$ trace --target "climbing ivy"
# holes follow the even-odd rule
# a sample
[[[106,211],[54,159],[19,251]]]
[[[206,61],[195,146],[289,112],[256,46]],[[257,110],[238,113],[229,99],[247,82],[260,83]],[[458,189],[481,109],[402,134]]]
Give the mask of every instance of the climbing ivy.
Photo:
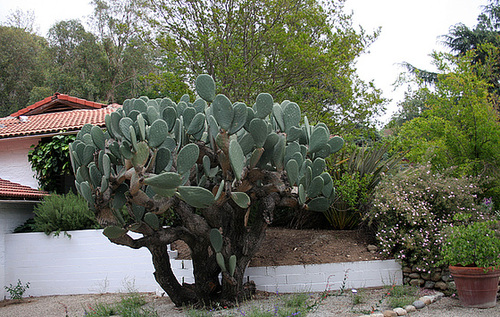
[[[54,136],[51,138],[44,138],[36,145],[31,146],[32,150],[28,153],[28,160],[30,163],[32,168],[36,173],[42,189],[50,192],[65,193],[63,178],[68,175],[72,175],[69,153],[69,149],[68,144],[75,140],[75,135],[61,135],[63,134]]]

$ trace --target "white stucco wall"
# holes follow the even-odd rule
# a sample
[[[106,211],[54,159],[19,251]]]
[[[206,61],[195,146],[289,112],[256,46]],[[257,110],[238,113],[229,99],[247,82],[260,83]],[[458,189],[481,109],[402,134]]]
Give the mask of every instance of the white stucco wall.
[[[127,247],[113,244],[102,234],[102,230],[80,230],[71,232],[71,240],[62,234],[58,237],[48,236],[43,233],[30,233],[8,234],[5,240],[7,254],[5,283],[14,285],[19,278],[23,283],[30,282],[30,288],[26,291],[27,296],[78,294],[126,291],[128,285],[133,284],[135,289],[142,292],[161,291],[153,276],[154,269],[149,251],[145,249],[134,250]],[[245,273],[249,280],[255,281],[258,290],[281,293],[310,291],[317,292],[340,289],[345,273],[349,274],[346,283],[346,288],[374,287],[402,283],[401,266],[393,260],[354,262],[311,265],[301,265],[270,267],[249,267]],[[179,282],[194,283],[193,269],[191,260],[171,260],[172,269]]]
[[[26,138],[22,138],[0,139],[0,178],[38,189],[39,187],[38,181],[35,176],[35,172],[31,168],[31,166],[28,160],[28,155],[31,145],[38,144],[40,137],[30,137]]]
[[[6,264],[6,244],[5,239],[6,235],[10,233],[18,226],[24,223],[32,214],[34,204],[33,202],[13,201],[0,201],[0,300],[4,298],[5,294],[5,290],[4,286],[10,285],[6,281],[6,274],[5,270]]]

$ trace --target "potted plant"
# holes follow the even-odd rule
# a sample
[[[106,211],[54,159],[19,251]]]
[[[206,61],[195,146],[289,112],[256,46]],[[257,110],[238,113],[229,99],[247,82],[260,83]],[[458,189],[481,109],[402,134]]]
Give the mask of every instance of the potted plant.
[[[443,263],[448,264],[450,272],[454,279],[457,289],[459,298],[463,306],[469,307],[484,308],[495,307],[500,274],[500,238],[493,228],[499,225],[499,221],[486,221],[484,222],[475,222],[471,224],[451,227],[444,244],[442,248]]]

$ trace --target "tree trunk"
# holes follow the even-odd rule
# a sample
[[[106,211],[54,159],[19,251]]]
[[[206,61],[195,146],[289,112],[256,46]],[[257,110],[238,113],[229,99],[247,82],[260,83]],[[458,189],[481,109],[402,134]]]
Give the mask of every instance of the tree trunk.
[[[167,247],[165,244],[147,245],[152,255],[153,264],[155,269],[154,275],[157,282],[168,295],[174,304],[178,306],[197,304],[198,300],[196,293],[191,289],[180,284],[172,271],[169,257]]]

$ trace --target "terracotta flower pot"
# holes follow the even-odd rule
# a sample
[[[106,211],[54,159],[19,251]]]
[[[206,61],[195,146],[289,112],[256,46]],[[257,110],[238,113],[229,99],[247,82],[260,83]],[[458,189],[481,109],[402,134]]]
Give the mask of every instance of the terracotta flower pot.
[[[489,270],[485,273],[484,268],[473,267],[449,266],[450,272],[454,279],[457,289],[459,298],[463,306],[478,308],[487,308],[494,307],[496,303],[497,294],[500,274],[500,270]]]

